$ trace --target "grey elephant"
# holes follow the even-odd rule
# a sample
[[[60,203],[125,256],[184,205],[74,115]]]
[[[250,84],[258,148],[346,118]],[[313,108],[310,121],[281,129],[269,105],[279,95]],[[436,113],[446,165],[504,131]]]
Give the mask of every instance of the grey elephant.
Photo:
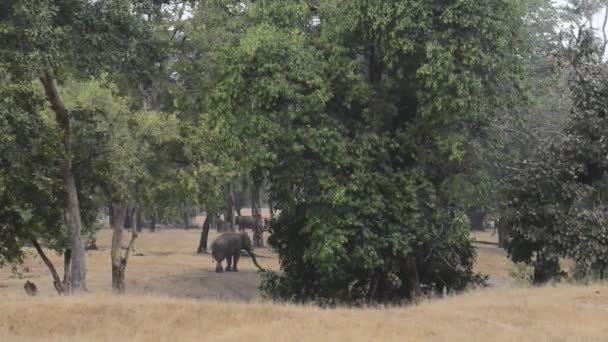
[[[237,216],[235,219],[235,224],[239,226],[239,231],[245,231],[245,229],[249,229],[254,230],[255,228],[256,222],[257,224],[256,219],[252,216]]]
[[[212,260],[217,261],[216,272],[223,272],[222,266],[222,262],[225,258],[227,261],[226,271],[238,272],[237,266],[239,259],[241,250],[245,250],[250,255],[255,266],[264,272],[264,270],[257,262],[256,256],[253,252],[252,243],[247,233],[241,232],[228,232],[222,234],[212,242],[211,247]]]

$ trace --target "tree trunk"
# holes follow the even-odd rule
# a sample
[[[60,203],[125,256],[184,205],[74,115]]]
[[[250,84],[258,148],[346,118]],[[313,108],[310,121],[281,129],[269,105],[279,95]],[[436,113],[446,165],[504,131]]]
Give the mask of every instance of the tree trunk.
[[[224,186],[224,201],[225,206],[224,221],[228,224],[230,231],[235,231],[235,221],[234,196],[232,188],[232,184],[229,183]]]
[[[383,302],[385,297],[385,292],[386,284],[385,286],[386,276],[385,272],[381,270],[377,270],[374,275],[372,280],[372,284],[370,288],[370,291],[368,295],[368,303],[372,304],[373,303],[377,304]]]
[[[260,184],[257,182],[253,182],[251,189],[251,201],[252,215],[255,220],[255,223],[253,229],[253,247],[263,247],[264,245],[263,239],[262,218],[260,204]]]
[[[127,209],[124,221],[124,228],[130,229],[133,228],[133,223],[136,210],[135,206],[134,208],[130,209]]]
[[[415,301],[419,297],[420,293],[419,275],[417,269],[416,261],[415,257],[411,256],[401,261],[400,268],[400,276],[402,284],[400,290],[400,295],[405,298],[411,301]]]
[[[125,211],[123,222],[123,228],[128,229],[130,224],[129,221],[130,220],[129,216],[130,210],[127,208]],[[118,216],[115,212],[116,217],[118,217]]]
[[[108,213],[109,223],[110,227],[112,227],[114,223],[114,215],[113,206],[110,204],[108,207]]]
[[[483,231],[484,229],[484,219],[486,215],[485,211],[475,207],[472,207],[467,210],[466,214],[469,219],[471,229],[475,231]]]
[[[32,243],[41,258],[51,273],[53,279],[53,283],[55,288],[60,295],[69,293],[64,287],[54,266],[50,260],[46,255],[36,239],[32,239]]]
[[[137,208],[137,212],[135,215],[135,229],[137,229],[137,233],[141,233],[141,231],[144,227],[144,222],[143,217],[141,211],[142,211],[141,208]]]
[[[184,229],[188,229],[190,227],[189,222],[189,215],[187,210],[184,210],[183,215],[183,217]]]
[[[507,233],[506,221],[504,218],[500,217],[497,221],[495,227],[496,225],[498,236],[498,246],[501,248],[506,249],[507,247],[507,240],[508,242]]]
[[[271,201],[269,199],[268,203],[270,215],[271,218],[274,218],[275,216],[275,210],[273,205]]]
[[[71,282],[70,278],[71,258],[71,250],[67,248],[64,252],[64,269],[63,286],[63,290],[68,293],[70,292],[70,288]]]
[[[150,223],[149,230],[151,232],[155,232],[156,220],[156,216],[153,214],[150,219]]]
[[[207,253],[208,236],[209,232],[215,213],[207,212],[207,213],[202,229],[201,236],[198,248],[197,249],[197,253],[200,254]]]
[[[112,281],[112,287],[114,292],[118,294],[122,294],[126,292],[125,276],[128,259],[137,237],[137,233],[136,229],[132,229],[132,235],[131,240],[127,248],[123,254],[122,239],[123,232],[124,230],[123,225],[126,208],[119,206],[115,206],[116,222],[113,227],[113,231],[111,251]]]
[[[45,90],[45,94],[51,105],[52,109],[55,113],[56,120],[62,134],[63,152],[62,172],[64,199],[64,218],[68,234],[68,247],[72,250],[70,275],[71,287],[71,292],[80,292],[86,290],[86,275],[84,242],[82,236],[82,227],[76,183],[72,167],[71,138],[71,131],[70,116],[68,111],[64,105],[58,92],[56,82],[49,70],[45,70],[39,78]]]
[[[141,208],[138,208],[136,214],[136,229],[138,233],[142,231],[143,227],[143,221],[142,212]]]

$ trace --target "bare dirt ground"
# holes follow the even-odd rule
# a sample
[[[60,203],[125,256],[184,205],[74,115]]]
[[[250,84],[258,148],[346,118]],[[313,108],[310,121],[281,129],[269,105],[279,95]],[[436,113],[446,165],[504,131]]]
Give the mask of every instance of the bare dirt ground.
[[[215,266],[209,254],[201,255],[195,253],[200,237],[200,229],[193,228],[188,230],[180,229],[165,229],[150,233],[145,229],[140,233],[135,245],[135,250],[131,255],[127,269],[127,293],[135,295],[157,295],[187,298],[238,301],[253,301],[261,299],[257,289],[261,277],[249,257],[240,257],[238,273],[227,272],[218,274],[214,272]],[[55,293],[48,270],[39,257],[31,250],[25,264],[29,271],[23,274],[23,278],[11,273],[10,268],[0,269],[0,298],[15,295],[24,295],[23,285],[27,279],[36,284],[41,295],[53,296]],[[87,287],[92,294],[105,294],[111,292],[110,248],[111,242],[111,229],[103,229],[98,233],[97,242],[99,250],[87,251]],[[476,270],[490,275],[492,285],[503,286],[509,282],[508,272],[509,264],[504,252],[495,246],[479,243]],[[277,255],[266,248],[258,248],[255,252],[261,265],[268,270],[279,270]],[[491,232],[476,233],[475,239],[491,243],[496,239]],[[63,265],[61,257],[49,251],[47,253],[61,274]],[[214,231],[210,231],[209,244],[218,234]],[[198,217],[195,221],[201,224],[204,218]],[[128,233],[125,238],[130,237]]]

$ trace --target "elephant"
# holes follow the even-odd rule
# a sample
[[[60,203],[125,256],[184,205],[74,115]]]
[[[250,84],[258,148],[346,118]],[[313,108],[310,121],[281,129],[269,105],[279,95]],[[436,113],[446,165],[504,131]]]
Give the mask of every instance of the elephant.
[[[251,216],[237,216],[235,219],[235,224],[239,226],[239,231],[245,231],[245,229],[249,229],[253,230],[255,229],[256,221],[255,217]]]
[[[247,233],[243,232],[228,232],[222,234],[212,242],[211,247],[212,260],[217,261],[215,272],[223,272],[222,266],[222,262],[225,258],[227,261],[226,271],[238,272],[237,266],[239,259],[241,250],[245,250],[250,255],[255,266],[262,271],[265,271],[257,262],[256,256],[253,252],[252,243]]]

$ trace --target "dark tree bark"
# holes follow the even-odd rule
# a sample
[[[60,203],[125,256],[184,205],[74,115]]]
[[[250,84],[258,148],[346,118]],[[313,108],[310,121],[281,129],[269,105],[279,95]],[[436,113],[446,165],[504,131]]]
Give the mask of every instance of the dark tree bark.
[[[260,204],[260,186],[259,182],[254,182],[251,187],[251,201],[252,215],[255,220],[255,223],[253,229],[253,247],[264,247],[263,235],[262,218]]]
[[[114,215],[113,206],[110,204],[108,207],[108,211],[109,223],[110,227],[112,227],[114,223]]]
[[[386,273],[382,270],[378,270],[373,274],[372,284],[370,288],[370,292],[368,295],[368,303],[380,303],[384,302],[385,295],[386,289]]]
[[[402,284],[400,290],[400,295],[408,300],[413,301],[417,299],[420,295],[420,291],[419,276],[415,257],[411,256],[404,259],[399,266],[400,270],[400,277]]]
[[[129,229],[133,228],[134,217],[136,212],[136,208],[135,207],[131,209],[127,209],[126,212],[124,220],[124,228]]]
[[[143,221],[142,212],[141,208],[138,208],[136,214],[136,228],[137,232],[141,232],[143,228]]]
[[[63,284],[63,288],[64,292],[70,292],[70,287],[71,279],[70,281],[71,255],[71,250],[67,248],[64,252],[64,271]]]
[[[467,210],[466,214],[469,219],[471,229],[475,231],[483,231],[484,229],[484,221],[486,214],[486,212],[480,209],[475,207],[472,207]]]
[[[232,184],[229,183],[224,186],[224,205],[225,207],[224,220],[228,224],[230,232],[235,230],[235,221],[234,196],[232,188]]]
[[[117,220],[113,227],[113,231],[111,253],[112,279],[112,283],[113,291],[118,294],[122,294],[126,292],[125,276],[127,264],[131,250],[133,250],[135,241],[137,237],[137,233],[136,229],[131,229],[132,236],[129,244],[123,254],[122,247],[122,239],[124,228],[122,222],[124,221],[125,211],[125,207],[115,206],[115,211]]]
[[[502,217],[497,220],[496,224],[495,224],[498,235],[498,246],[504,249],[508,248],[507,247],[507,240],[508,242],[507,233],[506,220]]]
[[[68,247],[72,250],[70,274],[71,292],[81,292],[86,290],[86,285],[85,248],[82,236],[82,227],[78,196],[75,178],[72,166],[71,137],[72,132],[70,120],[70,115],[67,109],[64,105],[58,91],[56,82],[52,74],[49,70],[44,70],[39,77],[39,78],[45,90],[45,94],[51,105],[51,109],[55,112],[56,121],[61,131],[63,148],[62,174],[64,198],[64,218],[68,234]]]
[[[209,232],[210,229],[214,220],[213,219],[216,213],[212,213],[208,212],[204,222],[202,229],[201,236],[198,248],[197,249],[197,253],[200,254],[207,253],[208,236]]]
[[[36,239],[32,239],[31,241],[37,252],[49,270],[52,276],[53,280],[53,284],[55,288],[60,295],[69,293],[64,287],[54,266],[50,260],[46,255]]]
[[[187,210],[184,210],[183,215],[183,220],[184,228],[187,229],[190,227],[189,222],[189,215]]]
[[[155,232],[156,224],[156,217],[153,213],[150,218],[150,222],[149,231],[151,232]]]

